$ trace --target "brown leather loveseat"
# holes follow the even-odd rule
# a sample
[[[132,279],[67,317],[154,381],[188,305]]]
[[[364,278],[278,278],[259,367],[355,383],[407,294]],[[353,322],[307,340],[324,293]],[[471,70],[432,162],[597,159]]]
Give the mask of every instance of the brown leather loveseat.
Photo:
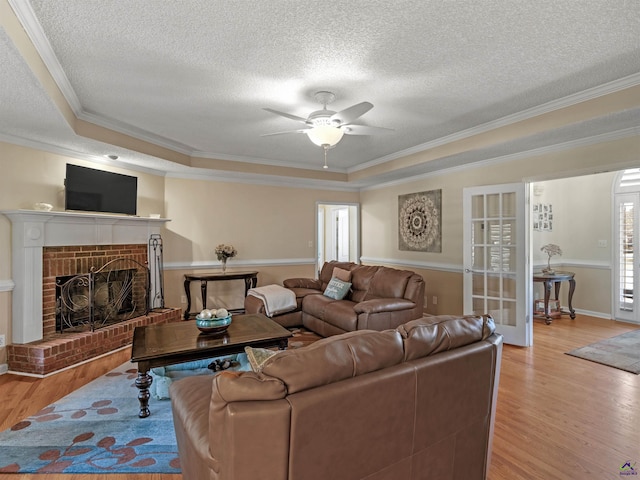
[[[362,329],[382,330],[392,328],[410,320],[423,317],[425,283],[423,278],[411,271],[379,266],[369,266],[346,262],[331,261],[324,264],[318,279],[306,278],[294,278],[285,280],[282,284],[296,294],[297,307],[295,311],[272,317],[276,321],[286,327],[302,325],[322,336],[329,336]],[[345,299],[337,300],[323,295],[336,270],[348,271],[351,288]],[[250,313],[265,313],[263,303],[250,295],[245,298],[245,312]]]
[[[216,376],[197,376],[185,378],[171,384],[171,400],[182,471],[184,480],[325,480],[329,479],[404,480],[462,478],[470,480],[486,478],[490,457],[503,337],[494,332],[495,326],[491,317],[470,316],[466,317],[438,316],[411,321],[393,330],[380,331],[362,330],[325,338],[303,348],[282,351],[266,360],[259,372],[224,372]]]

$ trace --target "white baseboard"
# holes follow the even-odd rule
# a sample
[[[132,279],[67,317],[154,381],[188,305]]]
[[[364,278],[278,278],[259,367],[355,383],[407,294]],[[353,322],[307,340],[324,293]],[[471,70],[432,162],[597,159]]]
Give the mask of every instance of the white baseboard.
[[[598,318],[600,318],[610,320],[614,319],[610,313],[597,312],[580,309],[575,309],[575,313]],[[564,306],[562,307],[564,311],[568,311],[568,306]]]

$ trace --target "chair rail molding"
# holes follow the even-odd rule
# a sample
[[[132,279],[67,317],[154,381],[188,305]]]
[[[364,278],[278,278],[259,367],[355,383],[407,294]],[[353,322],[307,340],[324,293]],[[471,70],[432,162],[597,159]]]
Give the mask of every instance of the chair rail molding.
[[[0,280],[0,292],[9,292],[14,290],[15,284],[11,279],[6,279],[8,280]]]
[[[286,258],[284,259],[254,259],[238,260],[234,259],[227,262],[227,266],[235,267],[250,268],[263,266],[270,267],[301,265],[315,265],[315,258]],[[165,270],[191,270],[221,268],[221,261],[211,260],[195,261],[164,262],[163,266]]]

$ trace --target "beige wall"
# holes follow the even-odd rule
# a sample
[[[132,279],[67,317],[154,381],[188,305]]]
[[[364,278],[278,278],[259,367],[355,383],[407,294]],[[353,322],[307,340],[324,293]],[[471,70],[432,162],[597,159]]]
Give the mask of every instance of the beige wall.
[[[531,203],[544,203],[553,205],[554,222],[552,231],[532,231],[533,258],[536,264],[547,264],[547,255],[539,249],[548,242],[558,244],[563,250],[562,257],[552,257],[552,264],[567,262],[610,263],[612,252],[611,248],[612,228],[612,210],[613,186],[618,172],[608,172],[600,174],[588,175],[534,183],[534,189],[543,188],[540,195],[532,195]],[[607,247],[599,247],[599,239],[607,242]],[[640,152],[638,156],[640,162]]]
[[[162,177],[80,160],[29,148],[0,142],[0,210],[32,209],[35,202],[43,202],[52,204],[55,210],[64,210],[64,182],[66,162],[130,175],[138,176],[138,214],[145,217],[150,213],[162,213],[164,209],[164,178]],[[12,281],[11,260],[11,223],[7,217],[0,215],[0,285],[5,287]],[[8,345],[11,342],[11,291],[0,291],[0,335],[4,334]],[[0,348],[0,364],[6,363],[6,348]]]
[[[461,313],[463,247],[462,199],[463,189],[467,187],[538,180],[545,178],[574,176],[593,172],[640,166],[640,137],[636,136],[614,141],[502,163],[466,168],[458,168],[411,182],[369,189],[361,192],[362,223],[362,255],[365,262],[399,265],[425,272],[427,311],[441,313]],[[576,259],[587,261],[610,262],[610,252],[597,248],[597,240],[605,237],[611,226],[611,192],[610,185],[613,174],[608,174],[599,179],[583,177],[565,181],[572,195],[565,194],[562,199],[572,198],[566,209],[577,210],[584,200],[587,208],[581,211],[579,219],[583,224],[577,227],[583,236],[588,233],[586,244],[581,244],[568,232],[562,239]],[[442,188],[442,253],[424,253],[400,251],[398,247],[397,211],[398,195]],[[574,299],[574,307],[611,315],[610,280],[608,270],[571,267],[583,279]],[[602,223],[603,230],[588,230],[596,215]],[[438,296],[438,304],[433,306],[433,296]],[[586,187],[581,186],[582,178],[586,178]],[[588,277],[594,278],[592,282],[585,282]]]
[[[183,307],[183,273],[220,271],[212,249],[219,243],[232,243],[240,254],[229,262],[230,269],[259,270],[259,284],[281,283],[283,279],[298,276],[314,277],[316,201],[353,203],[358,201],[359,193],[285,187],[171,178],[117,168],[5,143],[0,143],[0,210],[31,209],[36,202],[52,203],[55,210],[64,210],[64,179],[66,162],[136,176],[138,180],[138,214],[143,216],[156,212],[171,220],[163,230],[164,260],[171,266],[165,273],[165,302],[167,306]],[[11,225],[7,218],[0,214],[0,285],[8,285],[11,281]],[[210,302],[234,307],[242,304],[243,286],[219,284],[210,288]],[[0,332],[11,343],[11,291],[0,291]],[[6,362],[6,349],[0,348],[0,364]]]
[[[533,187],[543,190],[539,195],[533,194],[530,201],[553,205],[554,222],[552,231],[532,231],[531,239],[534,267],[542,268],[547,266],[547,256],[540,248],[549,243],[559,244],[563,252],[562,256],[554,256],[551,260],[552,269],[576,272],[576,289],[573,301],[574,308],[593,313],[611,315],[612,297],[612,277],[613,259],[612,242],[613,234],[612,203],[614,182],[617,176],[616,171],[598,174],[567,178],[536,183]],[[537,282],[534,286],[534,298],[543,298],[543,285]],[[561,291],[561,303],[566,306],[568,286],[563,283]],[[606,246],[600,246],[601,241],[606,242]]]
[[[280,283],[286,278],[300,276],[313,277],[316,252],[316,202],[358,202],[359,193],[222,182],[203,180],[167,178],[165,185],[166,216],[171,219],[163,233],[165,260],[168,269],[165,273],[165,297],[167,306],[184,307],[183,273],[204,273],[221,271],[213,250],[219,243],[234,244],[239,254],[227,263],[230,270],[258,270],[258,284]],[[242,281],[235,284],[218,282],[209,284],[207,306],[241,307],[243,303]],[[194,283],[192,297],[198,300],[201,294]],[[191,307],[193,312],[200,303]]]
[[[315,234],[316,202],[361,202],[362,254],[365,262],[398,265],[413,269],[424,276],[427,284],[426,305],[428,313],[462,313],[462,192],[465,187],[567,177],[580,174],[640,166],[640,137],[637,136],[503,163],[453,170],[402,184],[369,189],[359,193],[256,185],[163,177],[95,164],[29,148],[0,143],[0,209],[28,209],[36,202],[52,203],[56,209],[63,209],[63,181],[66,162],[135,175],[139,178],[139,214],[160,213],[171,220],[163,231],[165,262],[170,266],[165,272],[165,294],[167,306],[184,306],[182,276],[186,272],[218,271],[213,251],[217,243],[233,243],[239,251],[239,256],[230,262],[230,269],[259,270],[259,284],[278,283],[285,278],[297,276],[314,276],[314,266],[308,261],[315,256]],[[442,188],[443,232],[442,253],[402,252],[398,250],[397,211],[397,195]],[[570,234],[558,238],[574,260],[589,258],[604,262],[611,252],[593,247],[594,242],[604,237],[604,231],[588,230],[588,224],[595,214],[610,228],[610,209],[594,196],[610,196],[611,190],[603,187],[608,180],[585,188],[581,182],[589,179],[569,180],[560,187],[576,193],[568,197],[572,202],[557,212],[556,225],[585,201],[591,206],[580,215],[581,238],[590,237],[585,243],[576,243]],[[610,280],[605,269],[591,269],[587,267],[572,266],[579,278],[593,277],[596,285],[590,290],[583,281],[577,291],[574,303],[575,307],[598,312],[610,312]],[[0,215],[0,287],[11,283],[11,227],[8,219]],[[11,291],[0,291],[0,332],[11,342]],[[211,300],[233,307],[242,301],[240,289],[223,287],[221,292],[211,291]],[[0,349],[0,364],[7,360],[5,349]],[[587,191],[587,199],[578,198],[577,191]],[[432,303],[434,295],[438,300],[437,306]]]

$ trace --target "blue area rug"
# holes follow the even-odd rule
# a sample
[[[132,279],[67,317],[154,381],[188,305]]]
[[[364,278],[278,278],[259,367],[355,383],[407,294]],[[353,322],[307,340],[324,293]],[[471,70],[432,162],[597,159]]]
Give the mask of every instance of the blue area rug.
[[[171,381],[188,375],[215,374],[206,367],[213,359],[151,370],[153,380],[150,403],[151,416],[144,419],[138,418],[139,407],[138,394],[134,381],[137,376],[136,366],[128,362],[77,390],[0,434],[0,473],[131,473],[135,474],[154,473],[181,473],[168,390]],[[322,338],[302,328],[292,328],[293,337],[289,340],[289,348],[300,348]],[[231,369],[249,370],[246,355],[240,354]]]
[[[139,404],[137,399],[138,391],[134,383],[137,373],[135,366],[128,362],[77,390],[0,434],[0,473],[181,473],[173,424],[170,401],[150,399],[151,416],[144,419],[138,418]]]

